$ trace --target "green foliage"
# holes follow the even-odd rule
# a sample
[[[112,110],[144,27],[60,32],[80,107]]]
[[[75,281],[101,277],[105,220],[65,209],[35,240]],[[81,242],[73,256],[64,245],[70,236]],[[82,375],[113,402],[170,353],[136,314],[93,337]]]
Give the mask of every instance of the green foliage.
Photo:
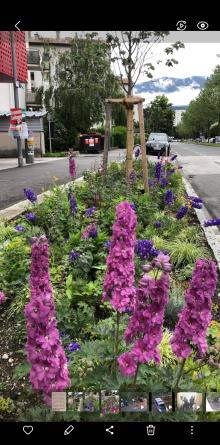
[[[31,366],[30,364],[26,362],[19,365],[14,369],[13,374],[13,379],[16,380],[21,380],[29,374]]]
[[[24,415],[21,416],[20,421],[25,422],[66,422],[79,421],[79,413],[73,412],[74,411],[60,412],[55,412],[50,409],[52,408],[47,407],[44,405],[35,408],[31,408],[26,410]]]
[[[161,367],[165,367],[166,368],[175,366],[177,362],[177,359],[175,355],[173,354],[170,343],[170,339],[172,335],[170,331],[167,329],[165,329],[163,333],[163,337],[159,347],[160,352],[161,356]]]
[[[112,140],[112,146],[114,147],[125,148],[126,146],[126,137],[127,131],[126,127],[122,126],[116,126],[118,127],[113,127],[111,132]]]
[[[1,419],[2,415],[6,415],[10,414],[14,411],[15,407],[13,400],[12,400],[8,397],[0,396],[0,417]]]
[[[169,103],[168,99],[165,95],[161,95],[156,97],[151,104],[149,111],[148,109],[149,115],[149,127],[151,132],[159,132],[166,133],[169,135],[173,134],[172,133],[174,117],[175,114],[171,103]]]
[[[194,244],[189,242],[185,242],[178,239],[173,242],[171,242],[167,248],[169,252],[171,257],[171,261],[178,267],[183,265],[194,264],[197,259],[207,257],[208,252],[205,248],[197,246]]]

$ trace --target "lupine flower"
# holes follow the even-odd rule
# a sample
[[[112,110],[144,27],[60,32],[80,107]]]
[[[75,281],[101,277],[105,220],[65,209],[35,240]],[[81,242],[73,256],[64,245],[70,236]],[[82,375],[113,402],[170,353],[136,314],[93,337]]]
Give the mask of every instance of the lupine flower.
[[[185,294],[185,304],[179,316],[179,319],[170,342],[173,351],[178,358],[188,358],[192,352],[192,345],[200,357],[204,355],[207,349],[206,333],[212,317],[211,314],[212,298],[215,293],[217,282],[217,277],[216,264],[211,260],[200,259],[196,261],[190,285]]]
[[[203,200],[201,198],[194,196],[190,196],[188,197],[190,200],[191,201],[199,203],[203,203]]]
[[[146,259],[150,256],[152,248],[153,248],[153,241],[151,240],[137,240],[135,248],[136,253],[139,255],[142,260]]]
[[[132,170],[130,174],[130,181],[131,183],[135,183],[136,181],[136,175],[134,170]]]
[[[73,180],[74,176],[75,178],[76,170],[76,165],[74,157],[71,154],[69,157],[69,173]]]
[[[24,188],[24,193],[27,199],[33,204],[37,201],[37,196],[35,192],[33,190]]]
[[[68,199],[70,203],[70,207],[71,213],[74,217],[75,216],[77,212],[77,202],[75,198],[74,197],[73,193],[69,192],[68,195]]]
[[[80,345],[76,342],[73,342],[68,345],[68,350],[69,352],[73,352],[80,349]]]
[[[107,258],[107,268],[104,281],[103,290],[103,301],[110,300],[112,307],[120,312],[124,312],[133,306],[135,296],[134,277],[135,273],[134,256],[134,252],[136,240],[136,231],[137,218],[135,213],[128,202],[124,201],[117,205],[116,210],[116,219],[113,225],[113,231],[111,239],[111,244],[110,251]]]
[[[6,300],[5,295],[4,293],[0,291],[0,304],[1,304]]]
[[[87,209],[84,214],[85,216],[89,217],[98,209],[96,207],[92,207],[88,209]]]
[[[188,206],[182,206],[178,211],[176,214],[176,219],[181,219],[187,214],[188,210]]]
[[[25,314],[27,330],[27,341],[26,346],[27,358],[31,365],[30,376],[30,381],[34,390],[43,392],[45,403],[51,406],[51,395],[53,391],[62,391],[70,385],[70,380],[68,374],[67,361],[58,330],[56,317],[49,272],[48,243],[45,235],[38,238],[33,238],[32,251],[32,258],[30,280],[30,286],[31,294],[30,301],[25,308]]]
[[[155,221],[154,224],[155,229],[156,228],[160,228],[162,224],[161,223],[160,221]]]
[[[172,205],[173,202],[175,198],[173,193],[171,189],[169,189],[165,192],[164,197],[165,206],[166,205]]]
[[[175,160],[178,156],[176,153],[175,156],[174,154],[171,158],[171,161]]]
[[[204,227],[215,226],[220,225],[220,218],[213,218],[215,219],[210,219],[204,222]]]
[[[83,231],[82,236],[83,239],[86,239],[90,237],[94,238],[94,239],[98,237],[98,230],[95,224],[89,224],[85,230]]]
[[[18,231],[21,232],[25,231],[25,227],[21,225],[18,225],[14,228]]]
[[[202,208],[202,204],[200,204],[200,203],[195,201],[191,201],[191,206],[194,208],[201,209]]]
[[[25,217],[28,221],[33,222],[35,222],[36,218],[36,215],[35,214],[31,212],[31,213],[26,214]]]
[[[157,162],[155,165],[155,176],[159,182],[161,175],[162,171],[161,173],[162,166],[161,162]]]
[[[106,249],[107,247],[107,250],[109,250],[111,246],[111,242],[109,239],[107,242],[106,240],[103,244]]]
[[[163,188],[166,187],[169,181],[169,179],[167,178],[162,178],[161,183],[161,185]]]
[[[148,181],[148,183],[149,187],[153,187],[155,184],[155,180],[154,180],[150,178]]]
[[[70,261],[74,261],[78,258],[80,254],[77,252],[73,250],[72,250],[69,255],[69,257]]]
[[[128,325],[125,332],[125,340],[127,344],[133,343],[133,346],[130,351],[123,354],[118,358],[119,365],[121,369],[122,374],[126,376],[131,376],[135,375],[138,364],[146,363],[152,360],[159,365],[160,361],[160,353],[158,348],[163,336],[163,323],[165,307],[168,301],[169,287],[170,281],[169,276],[166,272],[162,272],[160,279],[156,280],[146,274],[140,279],[137,290],[134,310],[133,314],[130,318]]]

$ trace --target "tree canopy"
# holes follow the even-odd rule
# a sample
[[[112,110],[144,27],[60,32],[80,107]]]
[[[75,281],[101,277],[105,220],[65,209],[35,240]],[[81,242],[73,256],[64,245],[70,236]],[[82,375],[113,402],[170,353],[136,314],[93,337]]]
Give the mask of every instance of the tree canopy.
[[[160,96],[156,96],[156,98],[151,102],[151,106],[145,109],[144,111],[146,123],[146,127],[148,132],[160,132],[167,133],[168,135],[172,135],[174,117],[175,113],[173,109],[171,104],[168,99],[164,94]]]

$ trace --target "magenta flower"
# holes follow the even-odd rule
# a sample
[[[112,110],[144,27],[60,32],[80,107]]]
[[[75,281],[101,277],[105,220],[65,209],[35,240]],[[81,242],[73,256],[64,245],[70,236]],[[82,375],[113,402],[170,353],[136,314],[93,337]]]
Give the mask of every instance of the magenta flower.
[[[113,228],[110,249],[107,259],[107,270],[105,275],[104,284],[103,301],[110,300],[112,307],[120,312],[123,312],[132,307],[135,296],[134,277],[135,273],[134,258],[134,254],[136,242],[136,232],[135,232],[137,220],[136,215],[130,204],[125,201],[116,206],[116,219]]]
[[[131,376],[135,374],[138,364],[143,364],[153,360],[158,364],[160,361],[160,353],[158,348],[163,336],[163,323],[165,307],[168,301],[169,287],[170,281],[169,276],[166,272],[162,272],[161,277],[157,280],[146,274],[140,279],[137,290],[135,304],[133,314],[130,318],[125,334],[125,339],[127,344],[134,343],[130,351],[130,352],[121,355],[118,359],[122,374]]]
[[[4,303],[5,299],[6,301],[5,294],[4,293],[0,291],[0,304]]]
[[[98,230],[95,224],[89,224],[83,232],[81,236],[82,236],[83,239],[88,239],[90,237],[96,239],[98,236]]]
[[[58,331],[49,272],[48,249],[48,243],[45,235],[38,238],[33,238],[32,251],[32,259],[30,279],[30,284],[31,294],[30,301],[25,308],[25,312],[27,331],[27,341],[26,346],[27,358],[31,365],[30,376],[30,381],[34,390],[43,392],[45,403],[51,406],[51,393],[54,391],[62,391],[70,385],[70,380],[68,375],[67,360],[61,343],[59,331]]]
[[[69,173],[73,180],[75,178],[76,170],[76,165],[74,157],[71,154],[69,157]]]
[[[217,282],[216,264],[211,260],[200,259],[196,261],[196,265],[193,272],[190,285],[185,294],[185,304],[179,316],[179,319],[171,339],[171,348],[178,358],[187,358],[192,352],[192,346],[198,354],[200,356],[204,355],[207,349],[206,335],[207,329],[211,321],[211,312],[212,298],[215,293]]]

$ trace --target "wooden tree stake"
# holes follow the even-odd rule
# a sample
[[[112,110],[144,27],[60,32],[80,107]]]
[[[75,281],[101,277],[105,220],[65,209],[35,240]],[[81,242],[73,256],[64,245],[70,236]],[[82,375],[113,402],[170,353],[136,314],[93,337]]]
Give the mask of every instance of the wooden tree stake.
[[[143,179],[144,183],[144,189],[145,193],[147,193],[149,189],[148,178],[148,165],[146,149],[145,135],[144,122],[143,105],[142,103],[138,103],[139,127],[140,129],[141,153],[142,157]]]
[[[129,183],[130,179],[130,175],[132,171],[133,165],[133,158],[134,138],[134,130],[133,111],[133,105],[129,105],[128,107],[127,105],[127,133],[126,152],[126,168],[127,180]]]
[[[103,182],[105,182],[107,173],[108,159],[108,154],[110,146],[110,132],[111,114],[111,110],[112,106],[111,103],[107,102],[106,101],[105,108],[105,135],[104,142],[103,161]]]

